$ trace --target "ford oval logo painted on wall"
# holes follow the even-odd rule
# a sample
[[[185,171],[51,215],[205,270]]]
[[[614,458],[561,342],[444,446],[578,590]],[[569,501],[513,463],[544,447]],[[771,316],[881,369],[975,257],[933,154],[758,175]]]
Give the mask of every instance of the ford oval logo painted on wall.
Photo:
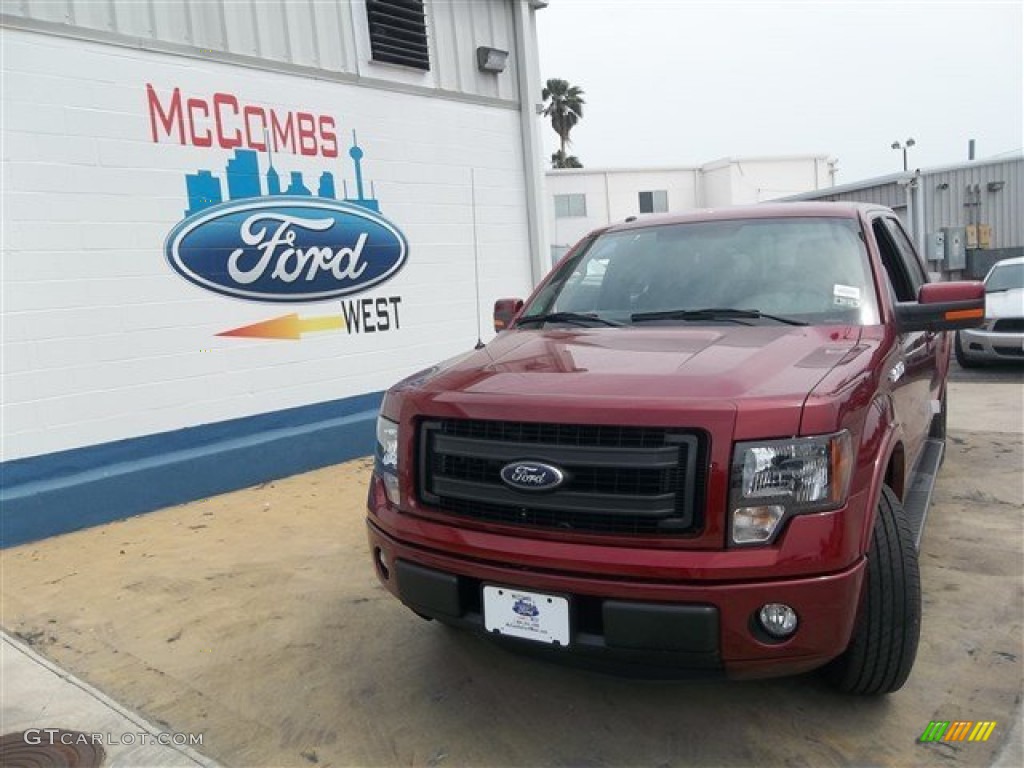
[[[553,490],[563,484],[565,480],[565,473],[557,467],[542,462],[528,461],[518,461],[505,465],[502,469],[500,475],[503,482],[513,489],[525,491],[542,491]]]
[[[407,262],[408,246],[404,235],[383,216],[362,206],[331,199],[294,196],[279,196],[235,200],[209,207],[179,223],[166,238],[165,255],[171,267],[181,276],[198,286],[223,295],[257,302],[290,303],[326,301],[367,290],[392,278]]]

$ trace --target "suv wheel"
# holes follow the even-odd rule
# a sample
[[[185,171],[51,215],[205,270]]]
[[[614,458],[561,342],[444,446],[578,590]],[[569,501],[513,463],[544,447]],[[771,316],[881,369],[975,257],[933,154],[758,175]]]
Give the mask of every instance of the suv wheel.
[[[845,693],[873,695],[890,693],[900,689],[907,680],[915,659],[920,634],[921,604],[918,558],[910,528],[899,500],[888,486],[883,486],[878,506],[857,622],[848,649],[827,667],[825,673],[830,683]]]

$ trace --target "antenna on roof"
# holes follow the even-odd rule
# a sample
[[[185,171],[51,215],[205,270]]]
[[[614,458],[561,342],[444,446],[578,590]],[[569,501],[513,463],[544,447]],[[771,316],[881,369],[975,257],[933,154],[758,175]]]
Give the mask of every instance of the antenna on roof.
[[[475,168],[471,168],[471,202],[474,264],[475,280],[475,293],[476,313],[478,337],[475,348],[480,349],[485,346],[482,340],[482,324],[480,306],[480,286],[478,240],[477,235],[476,197],[475,186]]]

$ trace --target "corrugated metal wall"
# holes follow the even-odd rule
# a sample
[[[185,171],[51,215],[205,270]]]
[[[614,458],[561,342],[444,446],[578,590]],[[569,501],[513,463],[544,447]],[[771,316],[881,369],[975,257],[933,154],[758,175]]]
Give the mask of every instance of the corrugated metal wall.
[[[905,188],[894,182],[874,186],[866,187],[862,189],[833,193],[824,190],[819,193],[808,193],[798,196],[802,199],[811,199],[827,201],[858,202],[881,205],[893,208],[898,208],[906,205]]]
[[[343,77],[371,77],[468,95],[518,102],[517,65],[511,52],[506,71],[498,75],[477,70],[476,47],[487,46],[515,52],[512,0],[426,0],[427,29],[431,53],[431,73],[421,80],[396,66],[372,64],[369,59],[365,4],[359,0],[135,0],[124,2],[92,0],[3,0],[0,9],[7,18],[31,20],[66,30],[101,33],[104,37],[146,47],[147,41],[195,49],[195,54],[244,56],[271,64],[308,68]]]
[[[923,232],[929,234],[950,227],[965,227],[972,224],[988,224],[992,231],[991,248],[1024,248],[1024,157],[1016,156],[1002,160],[980,161],[922,172],[919,181],[925,212]],[[869,181],[859,188],[844,188],[839,191],[824,190],[795,196],[788,199],[863,202],[883,205],[896,209],[902,218],[906,216],[906,192],[904,187],[890,176],[873,185]],[[911,233],[917,231],[904,219]]]
[[[1002,161],[964,166],[951,169],[923,174],[921,179],[926,211],[925,228],[927,232],[934,232],[946,227],[960,227],[978,223],[991,225],[992,231],[992,248],[1000,248],[1024,246],[1024,157]]]
[[[895,182],[890,182],[856,190],[852,190],[835,193],[824,191],[820,193],[808,193],[801,195],[799,199],[839,202],[855,202],[882,205],[893,209],[905,227],[911,232],[911,223],[908,218],[906,195],[905,187]]]

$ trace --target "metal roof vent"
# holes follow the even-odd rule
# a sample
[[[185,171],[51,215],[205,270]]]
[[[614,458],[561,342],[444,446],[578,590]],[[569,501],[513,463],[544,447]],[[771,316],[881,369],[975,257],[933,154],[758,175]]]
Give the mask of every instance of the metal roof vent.
[[[423,0],[366,0],[367,13],[372,60],[411,67],[423,70],[430,70],[425,16]]]

